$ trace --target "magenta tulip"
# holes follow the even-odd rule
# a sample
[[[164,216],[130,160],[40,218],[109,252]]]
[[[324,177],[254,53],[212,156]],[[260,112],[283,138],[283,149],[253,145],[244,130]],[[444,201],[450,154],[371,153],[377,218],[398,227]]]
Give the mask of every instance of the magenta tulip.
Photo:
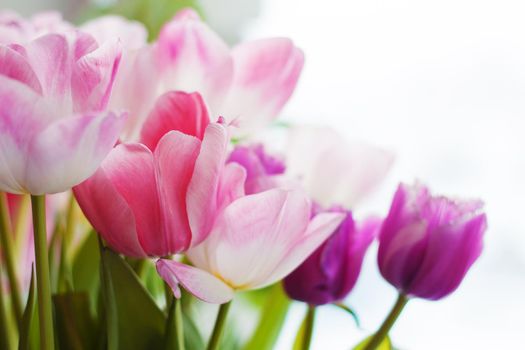
[[[483,205],[480,201],[457,201],[439,196],[431,196],[427,188],[418,184],[411,186],[401,184],[395,195],[388,215],[381,228],[378,258],[379,268],[384,278],[402,293],[409,296],[435,300],[445,297],[454,291],[460,284],[469,269],[479,256],[482,250],[483,235],[487,227],[486,216],[481,210]]]
[[[75,195],[84,213],[93,226],[114,250],[129,256],[139,257],[154,256],[166,256],[183,251],[205,239],[219,210],[244,193],[245,170],[237,164],[224,165],[229,141],[228,127],[221,121],[211,124],[200,95],[173,92],[162,96],[149,116],[143,128],[142,143],[123,143],[114,148],[93,176],[74,188]]]
[[[179,284],[201,300],[212,303],[226,303],[232,299],[235,291],[243,291],[261,288],[281,280],[300,264],[333,233],[345,216],[339,213],[321,213],[310,220],[310,203],[306,195],[300,190],[288,190],[274,189],[267,191],[242,197],[234,201],[219,214],[207,239],[187,252],[187,256],[194,265],[190,266],[175,261],[162,259],[157,262],[157,271],[172,288],[176,296],[180,295]]]
[[[362,225],[358,225],[354,220],[351,212],[336,208],[329,211],[344,213],[345,218],[332,235],[304,262],[284,280],[284,287],[290,298],[308,303],[312,305],[321,305],[342,300],[348,295],[354,286],[360,273],[362,262],[368,247],[375,237],[379,227],[380,221],[375,219],[368,220]]]
[[[77,32],[47,34],[25,44],[0,45],[0,152],[3,156],[0,165],[0,190],[13,193],[30,193],[35,195],[62,192],[83,181],[93,173],[107,154],[114,146],[124,122],[124,116],[105,111],[120,58],[120,50],[117,43],[98,46],[91,36]]]
[[[284,182],[283,175],[285,171],[285,166],[284,161],[265,152],[264,146],[261,144],[246,146],[237,146],[231,153],[227,162],[234,162],[239,164],[246,169],[246,177],[245,190],[246,194],[252,194],[278,187]]]

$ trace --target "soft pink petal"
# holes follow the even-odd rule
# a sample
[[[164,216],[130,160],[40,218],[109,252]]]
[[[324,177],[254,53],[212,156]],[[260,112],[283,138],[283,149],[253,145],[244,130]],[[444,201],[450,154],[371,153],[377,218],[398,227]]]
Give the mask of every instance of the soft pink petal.
[[[254,288],[260,288],[274,283],[285,277],[298,267],[305,260],[332,234],[345,218],[344,213],[323,213],[315,216],[309,224],[306,232],[302,238],[292,246],[282,261],[277,264],[277,268],[268,275],[265,279],[260,281]]]
[[[23,55],[12,48],[5,46],[0,46],[0,75],[16,80],[32,88],[36,92],[40,94],[42,93],[42,88],[38,79],[35,73]]]
[[[136,228],[135,218],[132,210],[122,195],[118,192],[111,179],[111,174],[106,173],[103,166],[97,170],[95,174],[74,188],[75,197],[83,212],[97,232],[102,235],[103,238],[112,249],[127,256],[138,257],[145,257],[147,256],[140,244]],[[111,152],[107,161],[113,161]],[[117,155],[119,150],[115,150]]]
[[[141,133],[141,142],[154,151],[160,139],[169,131],[176,130],[188,135],[194,136],[199,139],[203,138],[205,130],[209,123],[209,118],[207,109],[199,93],[169,92],[159,98],[144,124]]]
[[[234,63],[234,75],[233,82],[225,103],[220,110],[220,114],[230,119],[238,119],[239,128],[238,134],[246,134],[265,126],[277,117],[283,106],[287,102],[295,88],[304,63],[304,56],[301,50],[294,46],[291,40],[283,38],[275,38],[254,41],[242,44],[234,48],[232,52]]]
[[[166,224],[165,228],[167,244],[171,253],[183,251],[189,247],[192,235],[189,224],[186,203],[187,189],[193,173],[195,164],[200,148],[200,141],[195,137],[183,134],[177,131],[172,131],[165,135],[160,141],[155,151],[159,191],[162,198],[162,203],[163,217]]]
[[[129,118],[125,125],[124,136],[125,140],[138,140],[141,126],[154,105],[158,94],[158,81],[159,77],[153,59],[153,54],[150,47],[145,47],[136,51],[124,51],[122,57],[117,75],[111,95],[108,108],[114,110],[124,110],[129,112]]]
[[[112,15],[108,15],[96,18],[83,24],[80,29],[84,32],[91,34],[97,41],[101,45],[107,42],[111,42],[118,38],[124,49],[129,50],[139,49],[147,44],[147,38],[148,34],[144,25],[136,21],[131,21],[123,17]]]
[[[37,76],[42,87],[42,91],[44,96],[57,105],[57,109],[58,117],[63,117],[65,113],[71,112],[72,108],[71,91],[70,91],[73,66],[73,49],[70,44],[67,36],[60,34],[47,34],[29,43],[25,48],[27,59]]]
[[[13,193],[22,193],[27,192],[27,186],[25,179],[28,145],[35,136],[44,129],[49,121],[53,119],[53,114],[42,97],[29,87],[19,82],[0,75],[0,190]]]
[[[221,280],[206,271],[193,267],[171,260],[162,259],[157,261],[157,271],[164,281],[169,284],[177,298],[180,298],[179,284],[196,297],[201,300],[209,303],[222,304],[227,302],[233,299],[234,293],[233,289]]]
[[[201,94],[212,111],[216,111],[223,100],[232,80],[233,70],[233,61],[227,46],[206,24],[201,21],[193,10],[186,10],[181,12],[170,22],[163,27],[159,36],[155,49],[163,84],[163,91],[178,90],[189,92],[197,91]]]
[[[310,211],[310,203],[304,194],[300,191],[287,191],[275,189],[257,194],[246,196],[235,201],[225,208],[216,220],[213,230],[208,239],[194,249],[190,249],[187,254],[191,261],[197,266],[216,273],[220,275],[222,279],[237,289],[251,289],[266,283],[266,279],[278,266],[291,249],[302,239],[309,221]]]
[[[125,121],[125,116],[111,113],[103,114],[89,114],[61,119],[51,124],[32,139],[27,150],[29,156],[24,181],[29,192],[33,194],[55,193],[64,191],[78,184],[94,173],[99,165],[115,144]]]
[[[208,125],[201,145],[201,149],[195,165],[194,173],[188,188],[187,204],[190,226],[193,234],[192,245],[196,245],[204,240],[209,233],[220,205],[218,194],[220,177],[226,157],[229,140],[228,131],[224,125],[217,123],[213,123]]]
[[[293,127],[290,132],[287,158],[288,174],[300,178],[306,190],[314,200],[323,206],[342,205],[347,208],[353,208],[376,188],[386,176],[394,161],[393,153],[380,148],[360,142],[348,142],[337,132],[331,128],[313,127]]]
[[[229,163],[225,165],[225,166],[221,174],[218,192],[218,205],[219,209],[225,208],[228,205],[235,200],[245,195],[244,189],[246,178],[246,172],[245,168],[240,165],[236,163]]]
[[[117,41],[106,43],[99,48],[83,56],[77,60],[73,68],[71,79],[71,85],[74,111],[79,113],[87,111],[98,111],[102,110],[107,106],[121,57],[121,48]]]

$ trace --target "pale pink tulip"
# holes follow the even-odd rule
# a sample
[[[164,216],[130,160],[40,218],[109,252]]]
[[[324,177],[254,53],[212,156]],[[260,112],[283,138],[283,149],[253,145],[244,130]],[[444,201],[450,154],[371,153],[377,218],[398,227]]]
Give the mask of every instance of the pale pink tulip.
[[[287,175],[301,179],[302,184],[307,192],[315,202],[326,208],[336,205],[349,209],[354,209],[356,205],[374,190],[383,180],[393,163],[394,157],[392,153],[386,150],[360,142],[349,142],[333,129],[323,127],[302,126],[291,128],[289,132],[289,141],[287,149]]]
[[[23,44],[35,39],[40,36],[54,32],[72,30],[73,26],[69,23],[63,20],[62,15],[58,12],[51,11],[38,13],[28,19],[24,18],[15,12],[9,11],[0,11],[0,44],[13,44],[11,43]]]
[[[39,194],[62,192],[81,182],[92,174],[116,142],[124,121],[124,117],[105,110],[120,59],[120,49],[117,43],[103,45],[99,47],[91,36],[77,32],[47,34],[25,44],[0,45],[0,189],[7,192]]]
[[[76,197],[84,213],[93,226],[113,249],[128,256],[140,257],[169,255],[183,251],[205,239],[218,212],[233,200],[244,194],[245,169],[236,164],[225,164],[229,142],[228,128],[221,119],[216,123],[210,123],[202,100],[198,94],[171,92],[161,97],[145,123],[142,135],[143,143],[127,143],[116,146],[109,154],[95,174],[74,189]]]
[[[234,201],[219,214],[208,237],[199,245],[189,250],[186,254],[194,266],[189,266],[176,261],[160,259],[157,263],[157,269],[162,278],[171,286],[175,295],[180,296],[179,284],[201,300],[212,303],[225,303],[232,299],[235,291],[243,291],[261,288],[279,281],[291,272],[300,264],[333,233],[345,216],[339,213],[322,213],[310,220],[311,205],[306,195],[300,190],[289,190],[275,189],[243,197]]]
[[[129,110],[131,117],[127,127],[126,138],[136,139],[141,124],[158,96],[169,91],[199,92],[206,103],[211,115],[221,115],[230,120],[237,120],[238,128],[234,131],[237,136],[246,135],[271,122],[279,113],[293,92],[303,66],[304,57],[302,51],[293,45],[291,40],[283,38],[274,38],[255,41],[239,45],[231,50],[223,40],[205,24],[193,10],[187,9],[181,11],[168,23],[162,28],[158,40],[150,46],[143,47],[130,62],[130,68],[122,71],[126,84],[119,85],[112,98],[112,105]]]

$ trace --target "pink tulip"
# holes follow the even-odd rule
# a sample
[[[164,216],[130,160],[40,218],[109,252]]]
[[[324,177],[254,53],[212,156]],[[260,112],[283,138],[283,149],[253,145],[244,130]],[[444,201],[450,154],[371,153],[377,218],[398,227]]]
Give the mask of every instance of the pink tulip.
[[[105,111],[120,58],[120,49],[116,43],[99,47],[91,36],[77,32],[46,34],[25,44],[0,45],[0,152],[2,156],[0,166],[0,189],[7,192],[39,194],[62,192],[81,182],[92,174],[114,145],[124,122],[124,116]]]
[[[267,191],[242,197],[234,201],[219,214],[208,237],[199,245],[189,250],[186,254],[194,266],[190,266],[171,260],[160,259],[157,263],[157,269],[162,278],[171,286],[175,295],[180,296],[179,284],[201,300],[212,303],[226,303],[232,299],[235,291],[243,291],[261,288],[281,280],[306,259],[315,249],[321,245],[343,220],[344,215],[339,213],[323,213],[310,220],[310,203],[303,191],[274,189]]]
[[[40,36],[54,32],[72,30],[72,25],[62,19],[62,15],[58,12],[54,12],[52,11],[39,13],[28,19],[22,17],[15,12],[7,11],[0,11],[0,44],[10,44],[15,43],[20,44],[24,44],[39,37]]]
[[[169,91],[199,92],[205,100],[211,115],[221,115],[230,120],[237,119],[239,128],[234,132],[238,135],[245,135],[271,122],[279,113],[293,92],[303,66],[304,55],[289,39],[275,38],[261,40],[239,45],[230,50],[224,41],[205,24],[193,10],[187,9],[181,11],[168,23],[162,28],[158,40],[150,47],[144,47],[138,51],[130,64],[132,68],[123,70],[125,84],[119,84],[112,98],[112,106],[129,110],[131,117],[127,127],[126,138],[135,139],[140,127],[159,95]]]
[[[302,126],[290,128],[289,141],[287,149],[287,175],[299,178],[306,191],[315,202],[326,208],[336,205],[352,210],[377,187],[384,179],[393,164],[394,157],[391,152],[362,142],[349,142],[333,129],[321,127]]]
[[[140,257],[169,255],[183,251],[203,241],[209,233],[217,212],[230,202],[244,193],[243,187],[245,175],[244,169],[236,164],[225,165],[229,136],[227,126],[220,120],[216,123],[210,123],[203,101],[197,93],[191,94],[172,92],[161,97],[145,123],[142,134],[143,143],[127,143],[116,146],[110,153],[93,176],[74,188],[75,195],[84,213],[93,226],[114,250],[129,256]]]

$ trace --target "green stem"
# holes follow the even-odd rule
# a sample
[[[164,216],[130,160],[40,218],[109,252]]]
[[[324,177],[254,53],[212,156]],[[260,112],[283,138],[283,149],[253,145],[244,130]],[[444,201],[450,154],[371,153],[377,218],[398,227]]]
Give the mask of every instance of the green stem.
[[[54,350],[54,337],[51,292],[48,255],[46,227],[45,195],[37,196],[31,196],[33,218],[34,234],[36,271],[37,281],[37,289],[39,312],[41,349],[48,350]]]
[[[0,268],[0,348],[5,349],[11,349],[9,330],[7,309],[4,300],[4,289],[1,282],[2,281],[1,270]]]
[[[20,319],[21,321],[23,311],[20,290],[16,273],[14,253],[13,250],[15,246],[13,240],[13,234],[8,205],[7,196],[4,192],[0,192],[0,244],[3,248],[6,270],[11,292],[11,296],[16,328],[18,330]]]
[[[304,335],[302,345],[302,350],[308,350],[310,349],[313,332],[314,324],[315,320],[316,308],[314,305],[309,305],[308,308],[307,313],[305,317],[305,321]]]
[[[371,339],[363,350],[375,350],[382,342],[387,335],[404,308],[408,301],[408,297],[404,294],[400,293],[394,306],[385,320],[381,326]]]
[[[223,304],[220,306],[214,329],[208,345],[207,350],[214,350],[219,349],[220,342],[228,312],[231,305],[231,300],[230,302]]]
[[[183,324],[182,307],[181,300],[180,298],[176,298],[174,299],[175,307],[175,315],[176,341],[178,350],[183,350],[185,349],[184,338],[184,329]]]

